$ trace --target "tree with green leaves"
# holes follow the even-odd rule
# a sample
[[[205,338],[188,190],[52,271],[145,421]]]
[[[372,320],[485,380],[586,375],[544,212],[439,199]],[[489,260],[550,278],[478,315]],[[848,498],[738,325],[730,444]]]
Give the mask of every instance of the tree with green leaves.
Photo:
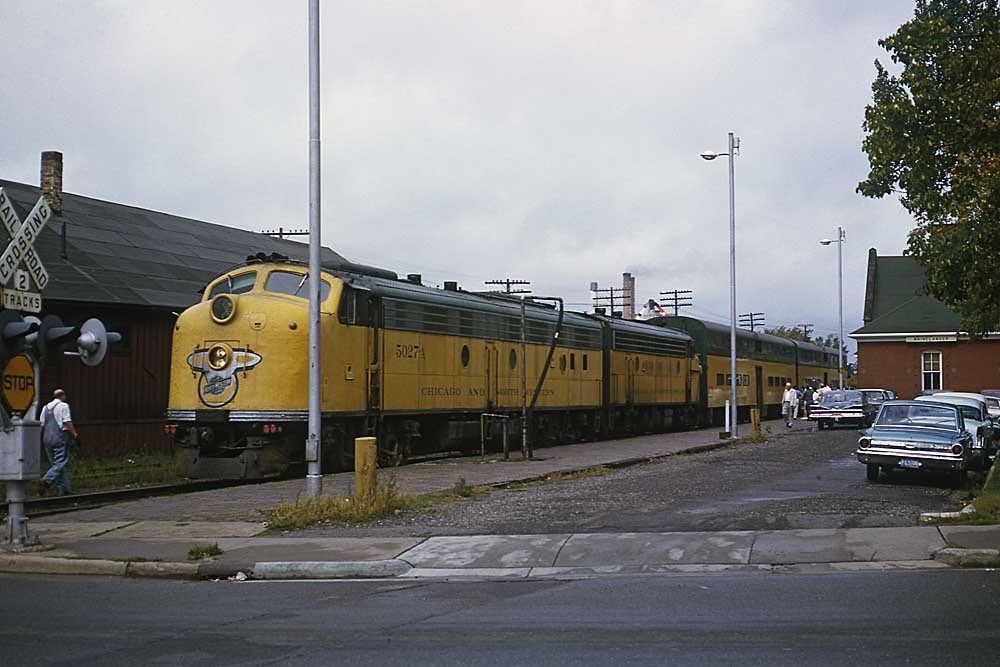
[[[902,204],[915,218],[916,226],[909,235],[907,251],[926,269],[926,290],[961,316],[963,329],[973,335],[1000,330],[1000,13],[997,0],[917,0],[914,18],[878,44],[889,52],[899,74],[893,74],[877,60],[872,103],[866,107],[863,148],[869,157],[870,173],[857,189],[860,194],[877,199],[898,192]]]
[[[773,328],[765,328],[764,333],[792,340],[806,342],[811,342],[811,338],[807,334],[802,328],[798,326],[788,327],[781,325]]]

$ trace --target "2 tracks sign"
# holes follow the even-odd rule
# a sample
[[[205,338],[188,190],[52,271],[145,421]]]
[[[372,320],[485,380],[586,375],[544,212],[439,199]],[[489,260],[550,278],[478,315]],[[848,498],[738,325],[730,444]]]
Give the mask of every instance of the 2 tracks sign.
[[[52,217],[52,211],[44,197],[40,197],[22,224],[8,195],[0,187],[0,222],[10,237],[10,242],[0,257],[0,286],[2,286],[2,307],[8,309],[36,313],[41,312],[42,301],[41,292],[47,285],[49,278],[46,270],[33,246],[41,231]],[[38,291],[30,291],[32,279]],[[13,286],[7,286],[13,281]],[[20,268],[23,263],[24,269]]]

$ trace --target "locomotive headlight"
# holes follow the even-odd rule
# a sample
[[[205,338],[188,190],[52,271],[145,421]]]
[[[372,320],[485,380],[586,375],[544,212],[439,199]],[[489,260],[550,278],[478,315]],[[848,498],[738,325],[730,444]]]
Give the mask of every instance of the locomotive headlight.
[[[232,357],[230,349],[224,345],[214,345],[208,352],[208,363],[211,368],[215,370],[223,370],[228,366]]]
[[[213,301],[211,307],[211,314],[214,320],[219,323],[224,323],[230,320],[234,316],[236,309],[236,304],[234,299],[228,295],[219,295]]]

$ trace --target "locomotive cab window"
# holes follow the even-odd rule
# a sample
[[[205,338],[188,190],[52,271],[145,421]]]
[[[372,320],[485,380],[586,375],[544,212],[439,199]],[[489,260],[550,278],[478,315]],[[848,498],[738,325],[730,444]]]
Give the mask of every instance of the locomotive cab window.
[[[228,274],[211,287],[207,300],[210,300],[221,294],[239,294],[248,292],[252,290],[255,284],[257,275],[256,270],[236,275]]]
[[[338,311],[338,320],[344,324],[351,324],[368,325],[371,321],[371,312],[370,303],[371,295],[368,289],[354,287],[344,284]]]
[[[288,271],[272,271],[267,278],[264,289],[269,292],[304,298],[309,298],[309,275]],[[320,301],[325,301],[329,294],[331,288],[328,282],[321,280]]]

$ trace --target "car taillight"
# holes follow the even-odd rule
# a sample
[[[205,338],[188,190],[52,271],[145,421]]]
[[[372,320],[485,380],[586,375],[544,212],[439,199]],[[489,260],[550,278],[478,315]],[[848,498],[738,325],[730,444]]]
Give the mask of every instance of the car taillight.
[[[957,455],[955,456],[961,455],[963,451],[963,447],[959,444],[956,444],[951,447],[951,450],[952,454]]]
[[[871,443],[871,440],[868,438],[861,438],[859,441],[859,447],[863,449],[868,447]]]

